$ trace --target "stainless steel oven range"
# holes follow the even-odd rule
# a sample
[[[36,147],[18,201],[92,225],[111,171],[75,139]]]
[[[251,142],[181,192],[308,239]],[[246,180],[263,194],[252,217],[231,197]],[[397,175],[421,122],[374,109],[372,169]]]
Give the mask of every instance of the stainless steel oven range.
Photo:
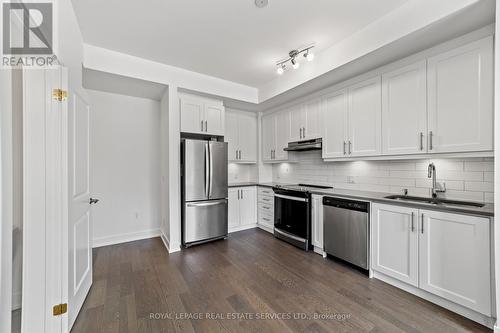
[[[306,251],[312,248],[311,241],[311,190],[315,188],[332,188],[325,186],[302,184],[296,185],[281,185],[273,187],[275,196],[274,236]]]

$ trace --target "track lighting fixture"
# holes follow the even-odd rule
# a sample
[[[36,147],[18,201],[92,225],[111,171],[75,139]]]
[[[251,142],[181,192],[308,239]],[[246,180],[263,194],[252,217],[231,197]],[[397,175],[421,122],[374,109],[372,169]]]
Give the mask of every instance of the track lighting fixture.
[[[299,61],[301,53],[309,62],[314,59],[314,55],[311,50],[314,46],[314,44],[308,46],[303,48],[290,51],[287,58],[281,60],[276,63],[277,69],[276,68],[277,74],[282,75],[288,67],[286,65],[289,61],[292,65],[292,69],[299,69],[300,65]]]

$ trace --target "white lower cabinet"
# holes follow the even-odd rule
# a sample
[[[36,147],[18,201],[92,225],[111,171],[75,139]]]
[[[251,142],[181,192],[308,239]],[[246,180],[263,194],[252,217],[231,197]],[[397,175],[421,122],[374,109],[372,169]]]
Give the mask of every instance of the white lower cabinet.
[[[491,315],[491,286],[490,243],[489,220],[485,218],[431,211],[420,210],[421,227],[419,237],[419,287],[427,291],[487,315]]]
[[[319,195],[312,195],[312,212],[311,221],[312,219],[311,228],[311,242],[313,246],[316,253],[323,254],[323,204],[322,202],[323,196]]]
[[[257,222],[257,191],[255,186],[251,187],[245,187],[229,188],[228,193],[228,224],[229,232],[232,232],[246,229],[255,226]]]
[[[263,229],[269,232],[273,232],[274,228],[274,193],[272,189],[268,187],[258,187],[258,226]]]
[[[491,316],[491,265],[490,222],[488,218],[426,210],[381,204],[373,204],[371,223],[372,261],[371,266],[372,270],[406,283],[487,316]]]

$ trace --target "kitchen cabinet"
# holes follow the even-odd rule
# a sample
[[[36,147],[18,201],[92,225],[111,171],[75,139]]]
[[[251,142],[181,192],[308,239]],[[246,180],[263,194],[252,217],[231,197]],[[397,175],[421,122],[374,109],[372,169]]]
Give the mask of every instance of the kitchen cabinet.
[[[312,212],[311,217],[312,221],[311,230],[311,242],[313,246],[316,253],[323,254],[323,234],[324,236],[323,229],[323,204],[322,202],[323,196],[319,195],[312,195]]]
[[[380,76],[369,79],[349,87],[349,134],[348,147],[347,151],[350,156],[375,156],[381,154],[381,89]]]
[[[491,263],[490,220],[487,218],[451,213],[380,204],[372,204],[372,231],[372,269],[393,278],[485,315],[491,317]]]
[[[382,154],[390,155],[418,154],[427,152],[427,118],[426,95],[426,62],[423,60],[386,73],[382,74]]]
[[[347,149],[346,145],[348,140],[348,133],[347,129],[348,117],[348,93],[347,89],[344,89],[329,95],[324,98],[324,131],[322,157],[325,158],[331,158],[346,157],[347,153]]]
[[[371,226],[373,235],[372,238],[372,269],[383,273],[387,275],[414,286],[418,286],[418,240],[419,234],[417,229],[418,223],[418,210],[413,208],[378,204],[373,204],[372,209]]]
[[[186,94],[180,94],[180,108],[181,128],[181,132],[188,133],[223,136],[224,134],[225,110],[222,101],[213,100]]]
[[[491,283],[489,219],[434,211],[420,210],[421,224],[419,238],[419,284],[420,288],[454,302],[462,305],[489,316],[491,312]]]
[[[480,151],[493,150],[493,36],[485,38],[437,55],[428,59],[427,63],[428,93],[428,151],[434,153]]]
[[[255,226],[257,222],[257,191],[255,186],[248,187],[229,188],[228,193],[228,222],[229,232],[232,232],[249,228]]]
[[[272,189],[268,187],[258,187],[258,226],[265,230],[269,232],[273,232],[274,228],[274,193]]]
[[[228,142],[228,158],[230,162],[239,163],[257,163],[257,119],[255,115],[251,114],[246,114],[242,112],[228,111],[227,110],[225,117],[226,117],[225,122],[226,127],[225,132],[225,141]]]
[[[322,136],[322,116],[321,101],[320,99],[316,99],[303,104],[297,105],[293,107],[289,110],[289,121],[290,125],[289,136],[289,142],[313,139],[318,138]]]
[[[323,153],[323,158],[374,156],[380,155],[381,151],[381,91],[380,76],[369,79],[329,95],[324,98],[324,135],[323,140],[324,144]]]
[[[288,159],[288,152],[283,150],[288,146],[289,128],[289,112],[279,112],[262,116],[262,156],[263,162],[269,163],[285,161]]]

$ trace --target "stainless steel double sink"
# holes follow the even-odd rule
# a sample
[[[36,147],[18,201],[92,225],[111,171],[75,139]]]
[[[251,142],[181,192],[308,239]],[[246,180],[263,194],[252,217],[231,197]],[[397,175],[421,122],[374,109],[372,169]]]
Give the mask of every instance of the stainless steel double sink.
[[[476,207],[480,208],[485,205],[482,203],[466,201],[452,200],[436,198],[421,197],[402,195],[390,195],[385,197],[387,199],[402,201],[422,203],[427,204],[437,205],[452,206],[457,206]]]

